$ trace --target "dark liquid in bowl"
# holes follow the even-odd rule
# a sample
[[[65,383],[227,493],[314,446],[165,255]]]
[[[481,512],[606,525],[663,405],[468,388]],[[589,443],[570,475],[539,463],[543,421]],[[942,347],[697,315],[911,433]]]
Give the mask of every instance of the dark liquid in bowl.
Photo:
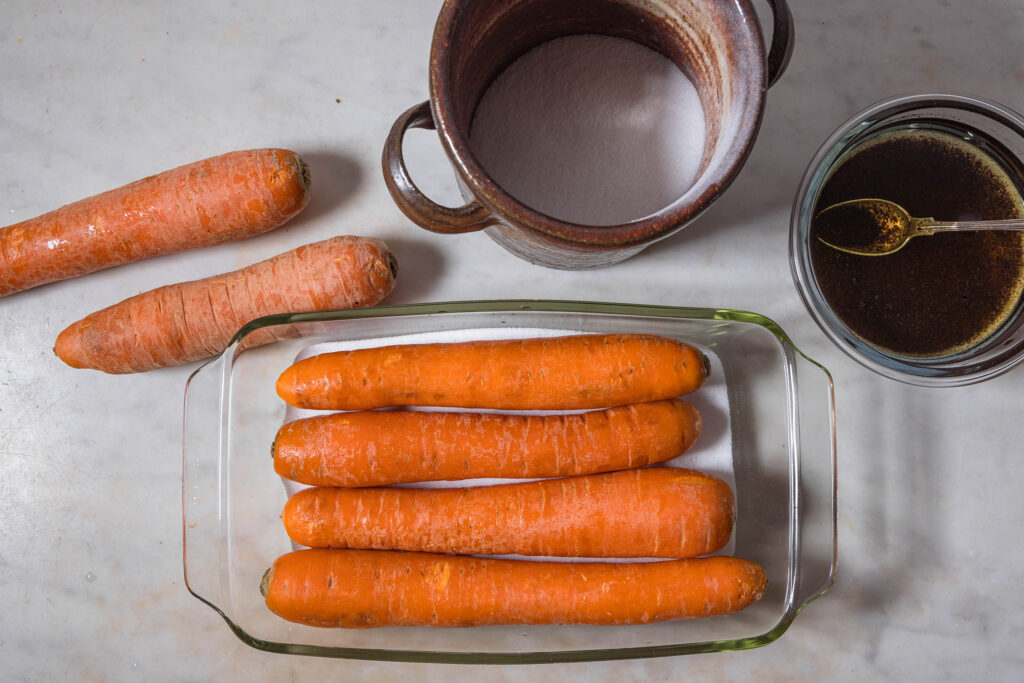
[[[899,252],[883,256],[859,256],[838,251],[819,242],[812,220],[810,249],[814,274],[822,294],[840,320],[856,335],[870,344],[895,355],[924,358],[945,356],[974,346],[995,331],[1020,307],[1024,282],[1024,234],[1017,232],[980,232],[945,234],[914,238]],[[995,146],[976,137],[964,140],[966,133],[939,126],[917,124],[883,131],[841,158],[821,189],[814,213],[842,201],[865,198],[885,199],[903,206],[911,216],[946,220],[997,219],[1024,216],[1021,190],[1002,165],[981,148],[996,150]]]

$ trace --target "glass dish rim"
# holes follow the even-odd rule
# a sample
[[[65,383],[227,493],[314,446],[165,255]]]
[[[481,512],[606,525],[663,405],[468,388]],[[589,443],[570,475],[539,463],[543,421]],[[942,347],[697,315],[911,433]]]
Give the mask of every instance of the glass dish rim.
[[[356,660],[489,665],[585,662],[661,657],[752,649],[772,643],[784,634],[797,616],[808,605],[829,591],[835,581],[838,559],[837,460],[836,448],[834,383],[830,372],[821,364],[805,355],[774,320],[757,313],[732,309],[556,300],[529,300],[507,299],[391,305],[366,308],[276,314],[254,319],[239,329],[225,350],[205,362],[189,375],[185,388],[185,403],[193,379],[205,368],[235,353],[240,342],[251,333],[262,328],[277,325],[355,319],[365,319],[437,314],[523,312],[570,313],[591,313],[627,316],[731,321],[755,324],[766,329],[780,342],[824,374],[828,389],[828,414],[831,439],[830,447],[831,559],[823,586],[801,601],[794,596],[776,625],[761,635],[743,638],[636,647],[511,653],[460,651],[437,651],[344,647],[283,643],[253,637],[219,607],[197,593],[189,582],[185,480],[187,450],[184,446],[187,424],[183,424],[182,513],[182,556],[185,586],[190,593],[221,616],[235,635],[245,644],[266,652]],[[796,381],[791,368],[787,364],[787,386],[792,396]],[[793,552],[799,557],[799,537]]]
[[[795,195],[790,220],[789,256],[792,279],[804,306],[818,326],[833,343],[848,356],[863,366],[883,376],[911,385],[931,387],[949,387],[971,385],[1003,374],[1024,361],[1024,348],[998,354],[984,366],[969,366],[962,372],[950,374],[932,360],[907,358],[882,352],[860,340],[837,319],[816,288],[807,250],[803,248],[806,218],[827,171],[861,135],[887,120],[918,109],[946,107],[982,115],[1014,131],[1024,139],[1024,115],[1000,103],[980,96],[945,92],[928,92],[896,95],[877,101],[847,119],[822,143],[807,166]],[[947,362],[961,360],[980,348],[975,347],[946,358]],[[942,118],[934,115],[927,118],[934,120]]]

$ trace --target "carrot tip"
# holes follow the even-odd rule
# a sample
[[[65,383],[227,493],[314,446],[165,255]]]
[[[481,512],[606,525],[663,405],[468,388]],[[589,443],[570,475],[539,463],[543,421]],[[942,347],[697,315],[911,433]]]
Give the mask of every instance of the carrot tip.
[[[73,324],[59,334],[52,349],[55,355],[63,362],[72,368],[81,369],[90,367],[86,361],[82,356],[82,349],[77,343],[75,336],[75,325]]]

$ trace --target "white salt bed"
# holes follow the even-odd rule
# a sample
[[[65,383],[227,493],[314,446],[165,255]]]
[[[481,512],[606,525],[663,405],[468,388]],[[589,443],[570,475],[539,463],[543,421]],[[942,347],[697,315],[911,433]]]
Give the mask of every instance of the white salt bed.
[[[705,141],[704,115],[696,88],[680,69],[663,55],[629,40],[597,35],[578,35],[555,39],[526,53],[501,74],[486,91],[474,115],[469,140],[474,153],[488,174],[515,198],[534,209],[557,219],[592,225],[614,225],[650,215],[677,200],[696,180]]]

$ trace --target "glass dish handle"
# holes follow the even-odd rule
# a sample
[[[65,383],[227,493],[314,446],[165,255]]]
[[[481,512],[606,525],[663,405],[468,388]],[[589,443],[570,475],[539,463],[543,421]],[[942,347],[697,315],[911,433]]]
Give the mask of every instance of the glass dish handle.
[[[186,385],[184,410],[182,496],[184,578],[188,590],[227,619],[222,607],[228,604],[227,538],[228,524],[220,493],[225,471],[221,438],[223,433],[220,412],[210,407],[223,405],[225,373],[230,367],[225,352],[192,374]]]
[[[799,558],[799,572],[795,596],[799,611],[812,601],[827,592],[834,583],[837,567],[837,478],[835,400],[832,377],[825,368],[797,351],[794,366],[799,375],[797,403],[800,408],[799,423],[796,427],[800,454],[799,527],[800,531]]]

